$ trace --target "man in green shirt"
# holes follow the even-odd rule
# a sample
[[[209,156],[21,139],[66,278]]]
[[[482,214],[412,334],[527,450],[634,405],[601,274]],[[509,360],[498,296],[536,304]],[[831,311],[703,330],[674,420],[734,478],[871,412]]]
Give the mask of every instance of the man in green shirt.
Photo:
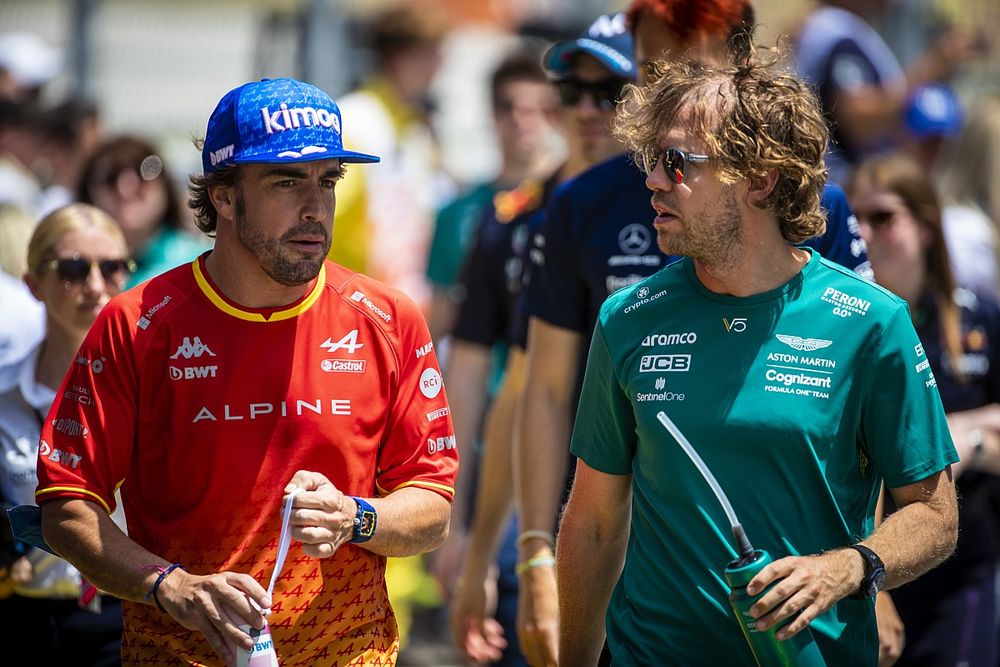
[[[646,167],[660,250],[686,258],[606,300],[594,334],[571,449],[580,459],[556,549],[561,622],[559,652],[562,665],[596,664],[606,626],[605,661],[618,665],[746,665],[754,661],[728,602],[723,567],[737,555],[726,516],[704,479],[656,418],[661,410],[686,434],[728,494],[751,540],[776,558],[747,586],[750,596],[777,582],[750,610],[762,632],[793,618],[777,635],[782,640],[810,626],[827,665],[874,665],[879,654],[872,600],[878,589],[898,587],[941,562],[955,547],[957,513],[950,464],[957,460],[931,371],[902,299],[794,244],[824,231],[819,201],[826,173],[822,158],[828,136],[821,113],[806,86],[753,55],[740,68],[665,62],[648,87],[628,90],[615,129]],[[873,530],[877,498],[883,480],[900,509]]]

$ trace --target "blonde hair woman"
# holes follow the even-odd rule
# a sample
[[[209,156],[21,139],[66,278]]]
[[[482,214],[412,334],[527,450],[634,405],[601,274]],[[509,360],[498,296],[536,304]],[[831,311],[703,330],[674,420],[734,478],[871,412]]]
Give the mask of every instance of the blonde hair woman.
[[[33,504],[36,483],[35,462],[39,455],[55,456],[46,443],[38,444],[43,420],[66,421],[58,428],[81,430],[77,423],[46,414],[79,347],[101,308],[123,289],[134,265],[128,258],[124,238],[115,220],[98,208],[84,204],[73,204],[47,215],[35,229],[28,246],[28,267],[23,279],[34,296],[44,305],[46,317],[45,337],[26,358],[0,368],[0,493],[7,504]],[[32,647],[33,653],[41,664],[120,665],[121,605],[115,598],[94,595],[71,564],[44,552],[8,544],[0,577],[0,611],[7,634]],[[61,390],[84,404],[95,400],[88,387],[68,386]]]

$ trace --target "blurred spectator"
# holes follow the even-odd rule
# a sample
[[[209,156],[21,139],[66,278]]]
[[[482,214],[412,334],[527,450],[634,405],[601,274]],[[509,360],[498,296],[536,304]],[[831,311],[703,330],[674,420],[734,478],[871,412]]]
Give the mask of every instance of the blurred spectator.
[[[404,4],[391,6],[376,13],[371,20],[371,38],[377,66],[373,77],[358,90],[339,100],[342,113],[353,120],[344,141],[350,149],[383,156],[378,169],[353,172],[339,186],[331,259],[347,267],[358,270],[405,292],[427,313],[431,294],[425,272],[435,213],[454,189],[440,168],[438,143],[431,126],[429,89],[441,65],[441,44],[448,28],[445,18],[429,5]]]
[[[797,38],[796,69],[801,76],[815,85],[824,109],[832,125],[832,143],[828,161],[833,180],[842,182],[860,159],[892,145],[902,124],[908,89],[933,81],[947,81],[959,64],[973,56],[980,46],[971,35],[955,28],[945,28],[927,48],[924,54],[905,71],[885,42],[868,21],[887,6],[887,1],[849,0],[827,0],[806,21]]]
[[[102,131],[98,107],[94,104],[81,98],[73,98],[63,102],[45,112],[41,120],[41,159],[36,171],[42,174],[45,188],[40,197],[39,207],[41,216],[75,201],[79,190],[85,163],[102,142]]]
[[[138,266],[127,285],[131,287],[171,268],[192,260],[211,246],[207,239],[197,237],[181,228],[181,211],[175,188],[163,162],[154,147],[143,140],[133,136],[119,136],[108,141],[98,148],[85,164],[80,184],[79,201],[97,205],[120,223],[131,256]]]
[[[427,276],[433,288],[433,302],[429,324],[433,338],[437,340],[450,331],[454,320],[456,301],[462,295],[455,291],[459,270],[480,227],[493,213],[496,200],[524,208],[524,199],[533,200],[540,194],[540,184],[555,167],[559,156],[553,155],[551,138],[556,129],[553,125],[558,100],[539,63],[541,54],[525,51],[507,56],[493,72],[490,83],[491,106],[501,160],[500,170],[494,179],[474,186],[448,204],[438,213],[427,265]]]
[[[941,203],[935,191],[936,185],[922,165],[907,156],[892,153],[862,162],[851,180],[848,192],[866,242],[877,282],[907,300],[922,347],[915,355],[930,365],[961,460],[953,466],[960,497],[960,527],[955,556],[922,577],[891,592],[906,631],[906,642],[899,666],[934,665],[967,665],[971,667],[996,667],[998,658],[996,579],[1000,545],[1000,510],[997,502],[1000,485],[1000,312],[994,300],[955,287],[942,228]]]
[[[60,73],[62,65],[62,55],[59,50],[48,45],[35,34],[23,32],[12,32],[0,35],[0,98],[15,100],[37,100],[42,87]]]
[[[942,156],[942,167],[936,171],[940,174],[942,191],[945,198],[944,228],[953,267],[958,283],[983,294],[991,295],[995,300],[1000,300],[1000,284],[998,228],[1000,224],[1000,94],[983,95],[971,109],[965,126],[958,137],[946,147]]]
[[[904,111],[904,119],[901,143],[904,149],[929,169],[937,166],[944,145],[959,132],[963,123],[963,112],[960,100],[954,90],[948,85],[937,83],[920,85],[909,94]]]
[[[6,504],[34,504],[40,428],[68,368],[73,364],[77,350],[102,307],[122,290],[130,268],[123,236],[112,218],[95,207],[79,204],[57,210],[40,222],[30,241],[28,252],[29,271],[23,276],[33,295],[45,307],[45,338],[24,359],[0,368],[0,496]],[[117,598],[101,595],[82,582],[77,570],[61,559],[39,549],[8,553],[6,566],[0,572],[0,614],[8,637],[29,648],[33,659],[45,664],[67,664],[91,666],[120,664],[121,610]],[[90,387],[65,387],[76,401],[94,403]],[[61,428],[80,427],[74,421]]]
[[[44,328],[44,309],[40,303],[31,297],[30,293],[22,281],[0,270],[0,367],[19,360],[38,344],[42,337]]]
[[[0,268],[19,279],[25,268],[27,243],[38,217],[38,206],[41,194],[41,185],[31,170],[31,165],[40,152],[40,140],[38,114],[34,104],[0,98]]]

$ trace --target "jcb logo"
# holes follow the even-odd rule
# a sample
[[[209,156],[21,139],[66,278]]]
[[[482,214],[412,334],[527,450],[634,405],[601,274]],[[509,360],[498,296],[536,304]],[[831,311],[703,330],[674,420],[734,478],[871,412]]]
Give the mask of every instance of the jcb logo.
[[[687,354],[681,355],[646,355],[641,358],[640,363],[640,372],[685,372],[690,369],[691,355]]]
[[[727,332],[744,332],[747,327],[747,318],[739,317],[741,318],[735,318],[729,319],[723,318],[723,323]]]

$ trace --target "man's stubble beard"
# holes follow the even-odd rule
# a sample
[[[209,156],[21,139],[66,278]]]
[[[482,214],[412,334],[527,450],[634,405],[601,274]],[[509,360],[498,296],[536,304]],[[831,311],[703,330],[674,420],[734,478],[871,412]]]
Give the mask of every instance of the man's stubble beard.
[[[716,266],[724,267],[733,264],[741,252],[744,244],[743,222],[738,209],[733,191],[727,191],[716,205],[702,209],[692,219],[685,221],[683,230],[678,233],[657,232],[657,242],[661,251],[669,255],[690,257],[709,267]]]
[[[247,222],[245,204],[241,188],[237,187],[235,198],[234,229],[237,239],[258,261],[262,269],[271,279],[280,284],[288,286],[296,286],[304,284],[312,280],[317,276],[330,249],[331,239],[327,234],[324,226],[320,222],[303,223],[288,232],[279,239],[268,238],[258,228],[253,230]],[[326,239],[324,252],[318,260],[308,259],[292,259],[282,252],[284,237],[304,232],[310,234],[322,234]]]

